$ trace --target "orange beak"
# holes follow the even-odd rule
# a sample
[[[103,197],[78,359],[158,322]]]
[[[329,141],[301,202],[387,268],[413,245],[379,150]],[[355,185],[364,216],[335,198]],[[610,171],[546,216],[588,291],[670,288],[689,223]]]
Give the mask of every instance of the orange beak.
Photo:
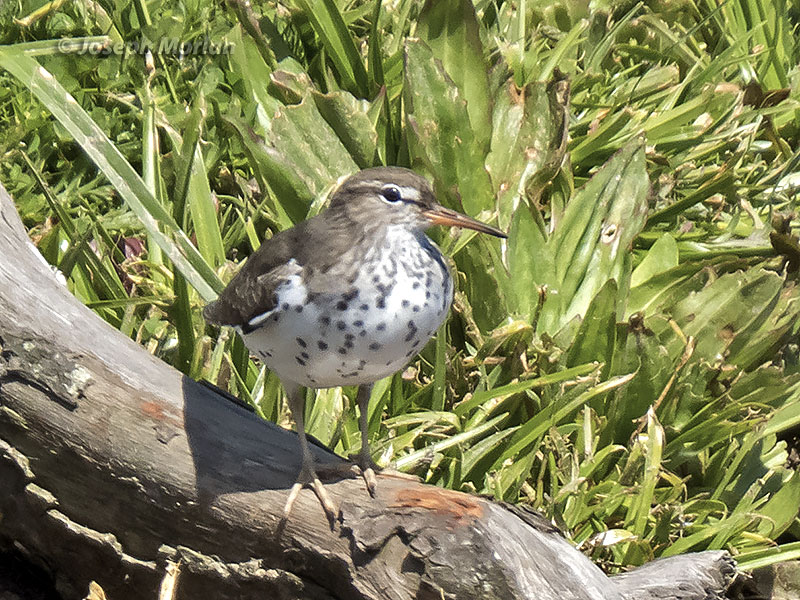
[[[485,233],[502,238],[507,238],[507,234],[495,228],[455,211],[437,205],[436,207],[425,210],[422,214],[434,225],[441,225],[471,229],[480,232]]]

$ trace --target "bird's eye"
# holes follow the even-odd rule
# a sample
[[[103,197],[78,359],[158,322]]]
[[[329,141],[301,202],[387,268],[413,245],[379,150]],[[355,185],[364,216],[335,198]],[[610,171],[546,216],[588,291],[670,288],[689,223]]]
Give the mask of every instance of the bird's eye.
[[[381,193],[384,199],[389,202],[397,202],[402,200],[401,190],[397,187],[392,185],[393,186],[387,186],[383,188]]]

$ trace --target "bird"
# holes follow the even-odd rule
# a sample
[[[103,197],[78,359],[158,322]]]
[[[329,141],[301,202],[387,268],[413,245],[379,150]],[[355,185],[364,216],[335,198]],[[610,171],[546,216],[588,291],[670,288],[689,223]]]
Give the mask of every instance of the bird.
[[[423,347],[446,319],[454,294],[453,278],[444,255],[424,231],[434,225],[467,228],[505,239],[505,232],[438,204],[429,180],[402,166],[367,168],[346,178],[332,194],[328,207],[315,216],[265,240],[213,302],[206,305],[202,315],[211,324],[234,327],[250,351],[278,376],[285,390],[288,406],[295,422],[301,450],[301,469],[284,506],[283,519],[288,519],[300,491],[307,486],[315,492],[332,527],[338,512],[317,475],[304,428],[304,388],[324,388],[359,385],[357,396],[361,449],[355,460],[370,494],[374,498],[377,485],[367,437],[367,407],[373,383],[402,369]]]

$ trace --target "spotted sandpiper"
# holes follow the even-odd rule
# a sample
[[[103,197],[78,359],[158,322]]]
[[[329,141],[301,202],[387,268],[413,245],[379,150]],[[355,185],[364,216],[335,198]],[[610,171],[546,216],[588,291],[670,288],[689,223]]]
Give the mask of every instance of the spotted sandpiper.
[[[505,238],[504,232],[439,205],[427,180],[406,168],[380,167],[361,171],[345,180],[332,196],[329,207],[320,214],[265,241],[213,303],[205,307],[204,316],[211,323],[233,326],[244,340],[247,347],[278,375],[285,389],[300,441],[303,465],[283,511],[286,520],[301,489],[310,484],[332,524],[337,512],[315,471],[304,430],[304,396],[300,386],[314,388],[359,385],[357,397],[360,414],[361,451],[356,460],[371,496],[376,486],[367,437],[367,405],[373,383],[401,369],[424,346],[445,319],[453,297],[453,280],[440,250],[423,232],[432,225],[447,225],[471,229]]]

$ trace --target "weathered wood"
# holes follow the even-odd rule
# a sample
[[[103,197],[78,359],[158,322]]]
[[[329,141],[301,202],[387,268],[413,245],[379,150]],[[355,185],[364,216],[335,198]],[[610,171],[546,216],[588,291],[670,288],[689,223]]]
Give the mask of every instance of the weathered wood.
[[[641,599],[660,600],[678,600],[682,598],[702,598],[706,600],[718,600],[726,597],[725,592],[737,574],[735,564],[729,553],[722,551],[708,551],[656,560],[631,571],[612,578],[625,598],[631,600]]]
[[[278,525],[286,495],[299,467],[297,437],[180,374],[101,321],[69,294],[29,241],[4,188],[0,188],[0,541],[11,542],[52,573],[64,598],[83,598],[91,580],[96,580],[114,600],[154,598],[168,560],[181,563],[177,597],[319,599],[548,599],[602,600],[721,597],[733,571],[728,558],[720,552],[681,557],[678,569],[667,559],[611,580],[534,512],[390,476],[380,476],[377,498],[371,500],[359,478],[329,483],[328,490],[341,509],[341,521],[331,530],[312,492],[302,493],[288,526],[279,534]],[[316,459],[325,464],[342,460],[316,447]],[[651,582],[663,581],[675,587],[672,597]]]

